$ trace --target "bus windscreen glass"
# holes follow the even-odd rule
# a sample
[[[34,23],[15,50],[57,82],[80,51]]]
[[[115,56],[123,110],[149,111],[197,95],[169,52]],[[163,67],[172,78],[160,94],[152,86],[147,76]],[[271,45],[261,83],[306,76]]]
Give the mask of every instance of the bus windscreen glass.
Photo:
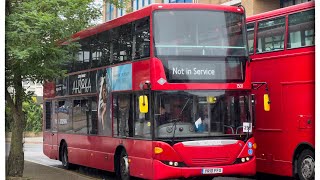
[[[218,11],[196,10],[163,10],[159,11],[155,11],[153,19],[154,19],[153,23],[155,47],[155,52],[156,56],[203,56],[208,57],[217,56],[221,57],[230,56],[247,56],[247,44],[245,41],[245,27],[243,21],[243,14],[237,13]]]
[[[170,138],[174,137],[178,139],[181,138],[218,136],[242,135],[247,132],[252,133],[252,120],[250,104],[251,102],[251,97],[249,92],[221,91],[160,91],[156,93],[155,110],[155,133],[157,138]]]

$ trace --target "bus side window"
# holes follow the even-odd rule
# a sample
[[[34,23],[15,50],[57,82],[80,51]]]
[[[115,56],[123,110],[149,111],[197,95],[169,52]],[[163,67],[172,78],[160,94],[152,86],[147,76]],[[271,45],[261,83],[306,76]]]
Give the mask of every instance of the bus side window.
[[[133,42],[133,43],[132,47],[133,51],[132,55],[134,60],[138,59],[145,58],[150,56],[150,22],[149,17],[148,17],[141,19],[134,22]]]
[[[120,36],[120,27],[116,27],[116,28],[110,30],[111,38],[112,38],[110,46],[111,54],[110,60],[110,64],[115,64],[120,62],[120,44],[119,40]]]
[[[150,109],[148,112],[149,113],[140,113],[139,108],[139,96],[143,94],[136,94],[134,100],[135,107],[134,114],[134,125],[135,129],[134,130],[134,134],[136,137],[147,138],[151,138],[151,123],[149,117],[150,113]],[[148,94],[148,99],[150,98]]]
[[[131,60],[132,44],[132,23],[129,23],[124,25],[119,28],[120,32],[119,45],[119,61],[121,62]]]
[[[247,27],[248,41],[249,53],[252,54],[254,53],[254,37],[255,23],[249,23],[248,25],[247,23]]]
[[[57,112],[56,110],[57,115],[59,128],[59,132],[67,132],[71,130],[72,130],[72,121],[69,116],[69,101],[65,100],[59,100],[58,103]]]
[[[75,64],[74,62],[74,66],[73,71],[77,71],[82,69],[81,68],[83,63],[84,56],[84,53],[82,49],[80,49],[77,54]]]
[[[93,98],[92,96],[89,100],[90,103],[88,103],[92,106],[89,106],[90,111],[91,110],[90,114],[90,118],[86,119],[88,120],[88,124],[89,134],[97,134],[98,132],[98,119],[97,104],[97,100],[95,96]]]
[[[73,129],[74,133],[79,134],[87,134],[88,132],[88,127],[87,129],[88,124],[87,123],[89,108],[88,99],[77,99],[73,101],[73,108],[72,112],[73,116]]]
[[[113,96],[113,104],[114,118],[113,116],[114,121],[113,128],[114,136],[118,136],[131,137],[133,136],[133,131],[132,102],[132,95],[130,94],[118,94]]]
[[[258,23],[257,44],[257,52],[269,52],[273,51],[282,50],[284,49],[284,45],[285,25],[285,17],[283,16],[279,17],[268,20],[262,21]]]
[[[51,100],[50,102],[46,102],[45,105],[45,128],[46,130],[50,130],[51,128],[51,121],[52,109],[52,105]]]
[[[295,48],[315,45],[315,9],[311,9],[311,10],[304,11],[289,15],[288,34],[288,48]]]
[[[97,35],[99,42],[98,41],[98,46],[101,51],[101,58],[100,65],[98,66],[103,66],[110,65],[111,63],[110,56],[111,58],[111,31],[109,30],[110,31],[103,32]]]
[[[91,49],[91,66],[92,68],[102,66],[101,61],[102,52],[101,45],[100,41],[99,41],[97,36],[95,36],[94,41],[90,44],[92,44]]]

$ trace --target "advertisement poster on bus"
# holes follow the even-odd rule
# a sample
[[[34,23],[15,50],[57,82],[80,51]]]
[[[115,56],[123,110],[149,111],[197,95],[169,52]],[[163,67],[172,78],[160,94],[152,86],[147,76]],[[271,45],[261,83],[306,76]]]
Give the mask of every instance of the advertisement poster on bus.
[[[108,70],[108,75],[109,73],[111,78],[112,90],[114,91],[127,90],[131,90],[132,88],[132,64],[128,64],[124,65],[113,67],[112,68]]]
[[[110,91],[111,89],[111,85],[108,76],[106,72],[106,68],[98,71],[97,75],[98,95],[98,133],[102,135],[110,135],[110,137],[112,132],[111,125],[111,112],[110,103],[111,95]]]

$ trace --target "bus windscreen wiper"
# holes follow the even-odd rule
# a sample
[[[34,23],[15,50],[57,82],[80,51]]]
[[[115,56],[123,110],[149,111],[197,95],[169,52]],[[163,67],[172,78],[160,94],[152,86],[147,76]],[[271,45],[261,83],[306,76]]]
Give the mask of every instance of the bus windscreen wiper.
[[[176,118],[178,119],[174,119],[173,122],[173,126],[174,130],[173,128],[172,144],[174,144],[175,134],[176,128],[176,124],[179,120],[181,118]],[[189,97],[186,103],[185,103],[179,115],[180,116],[181,116],[185,108],[190,100],[190,99]]]
[[[188,103],[190,99],[189,97],[187,101],[188,102],[186,102],[181,111],[179,115],[182,115],[183,112]]]

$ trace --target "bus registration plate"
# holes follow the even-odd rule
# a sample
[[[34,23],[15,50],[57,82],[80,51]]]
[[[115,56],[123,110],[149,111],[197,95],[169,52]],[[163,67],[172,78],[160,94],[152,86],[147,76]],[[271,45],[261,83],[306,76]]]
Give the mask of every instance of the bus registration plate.
[[[223,173],[223,168],[205,168],[207,169],[202,169],[202,174],[214,174]]]

